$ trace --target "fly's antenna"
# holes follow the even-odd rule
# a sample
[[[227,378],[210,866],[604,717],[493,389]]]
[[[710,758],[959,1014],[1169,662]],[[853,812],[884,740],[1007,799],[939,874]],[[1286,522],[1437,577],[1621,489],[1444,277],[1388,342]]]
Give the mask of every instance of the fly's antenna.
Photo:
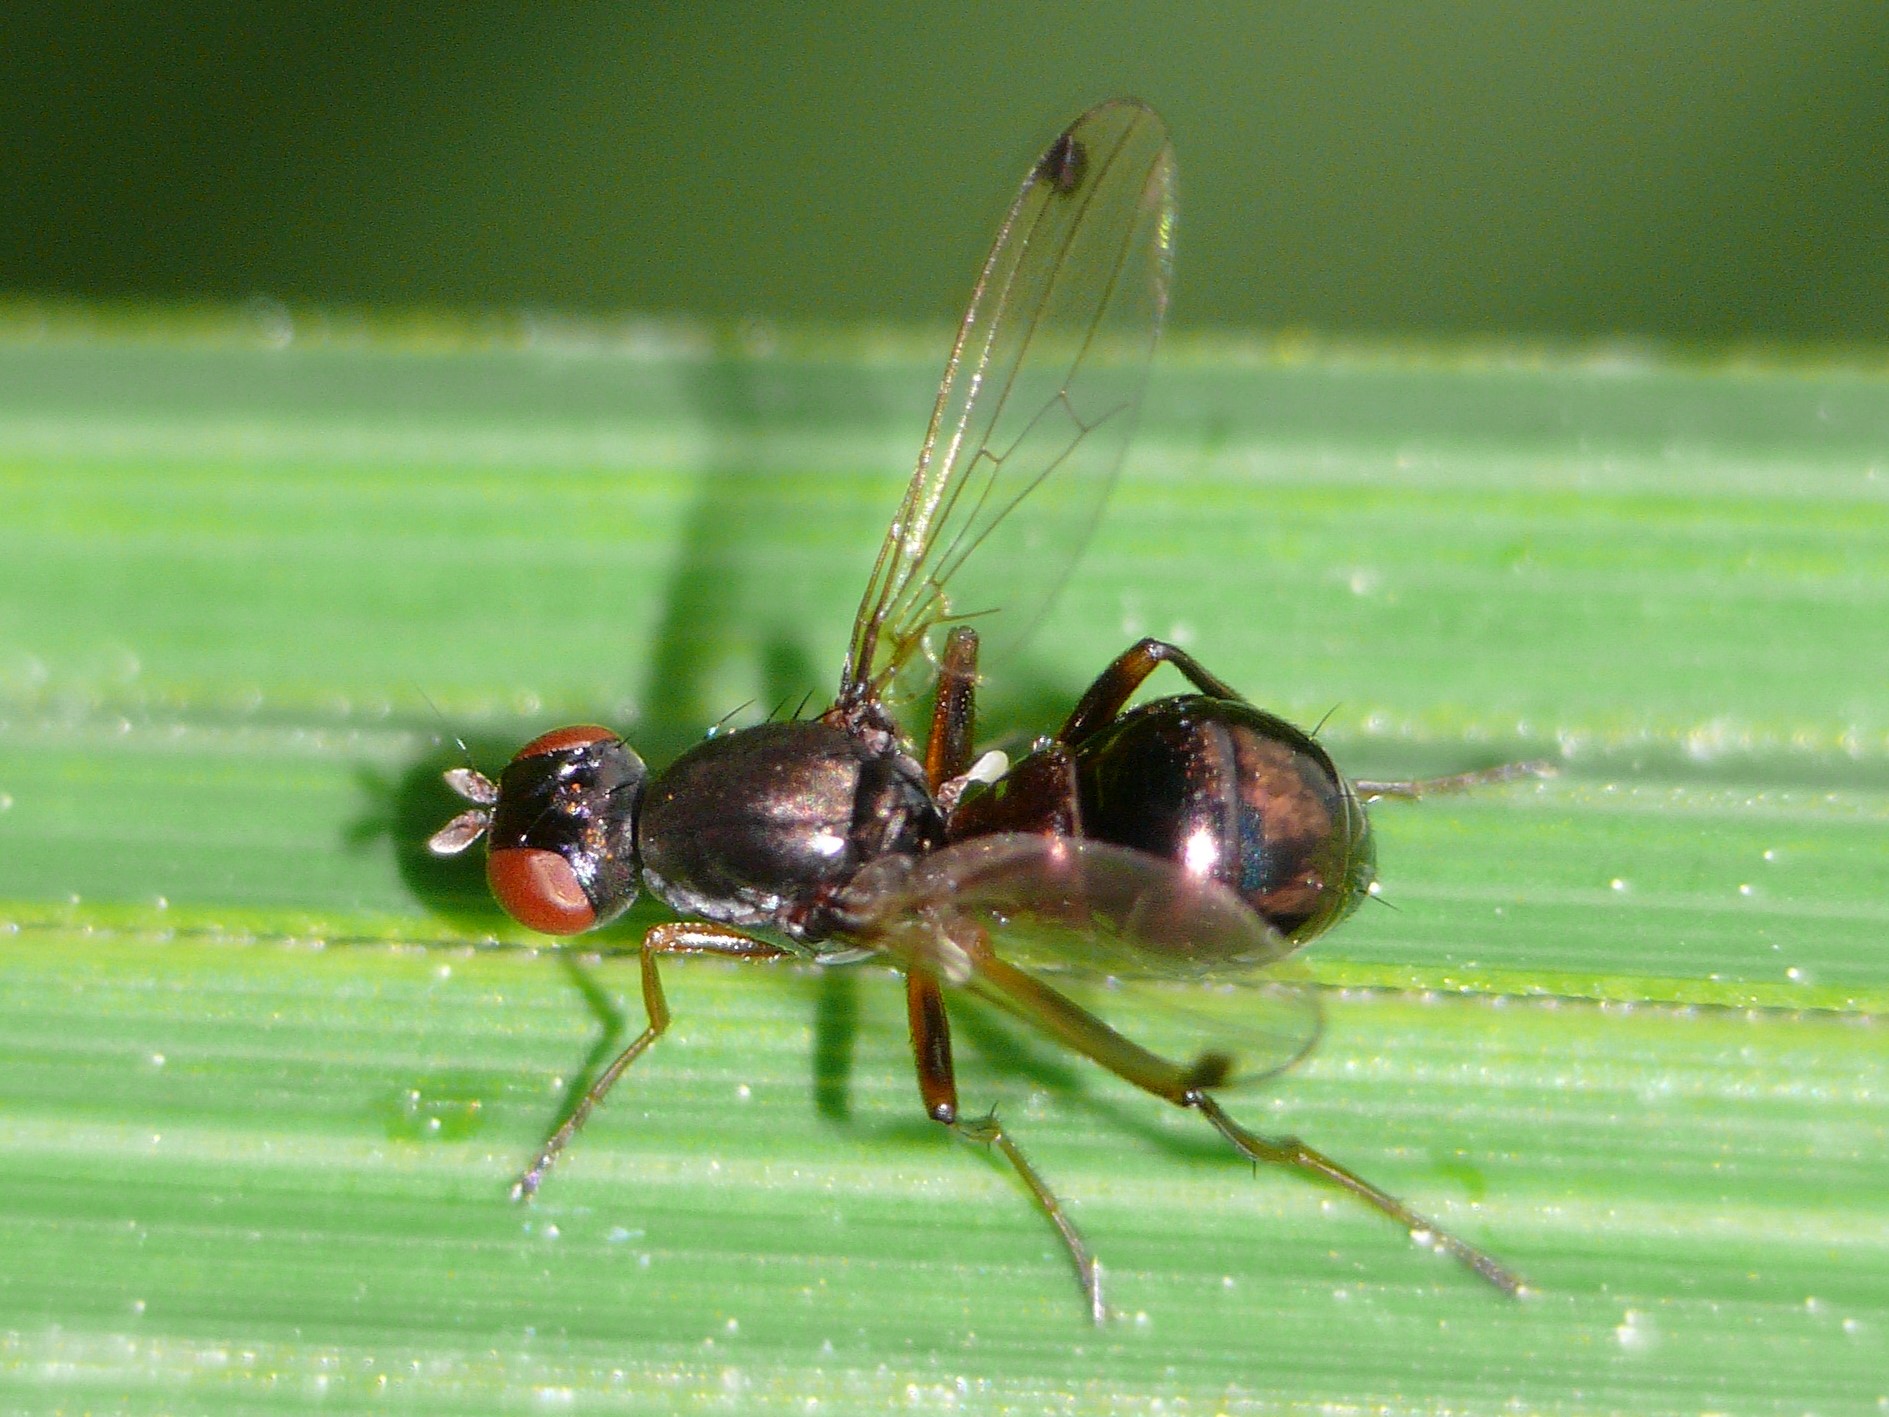
[[[413,687],[437,719],[442,733],[458,746],[468,769],[476,771],[476,767],[468,745],[462,737],[453,731],[446,717],[436,704],[421,686],[416,683]]]
[[[434,856],[457,856],[487,832],[498,797],[497,785],[477,769],[466,741],[453,731],[439,708],[417,683],[415,690],[439,720],[442,732],[459,747],[466,766],[447,770],[442,775],[450,790],[474,806],[459,813],[427,839],[427,847]]]

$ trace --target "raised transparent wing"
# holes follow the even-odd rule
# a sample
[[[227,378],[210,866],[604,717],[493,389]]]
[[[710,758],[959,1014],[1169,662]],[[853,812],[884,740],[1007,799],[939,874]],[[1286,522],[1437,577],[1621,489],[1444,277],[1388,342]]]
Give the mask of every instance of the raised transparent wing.
[[[940,626],[969,619],[1000,652],[1032,630],[1090,536],[1132,431],[1149,362],[1166,308],[1175,211],[1173,154],[1161,118],[1136,100],[1117,99],[1090,109],[1038,159],[1001,227],[965,312],[912,480],[887,534],[856,618],[841,698],[876,696],[906,702],[923,693],[934,675]],[[1024,498],[1034,499],[1027,515],[1011,515]]]
[[[963,842],[922,857],[884,858],[865,869],[848,888],[847,909],[859,923],[849,933],[876,946],[904,968],[925,970],[952,986],[980,995],[1052,1036],[1075,1041],[1061,1003],[1072,1002],[1120,1037],[1180,1064],[1212,1055],[1226,1064],[1220,1086],[1256,1081],[1292,1065],[1314,1045],[1321,1025],[1316,995],[1281,962],[1293,945],[1216,882],[1197,880],[1162,858],[1106,843],[1033,834],[999,834]]]

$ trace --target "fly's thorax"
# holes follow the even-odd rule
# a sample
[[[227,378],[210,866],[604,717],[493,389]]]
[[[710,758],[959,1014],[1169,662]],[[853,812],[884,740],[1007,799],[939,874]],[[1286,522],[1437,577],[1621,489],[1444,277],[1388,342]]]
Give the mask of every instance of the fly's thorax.
[[[642,760],[613,731],[594,725],[580,725],[549,732],[520,749],[499,777],[489,825],[488,881],[500,905],[523,925],[547,934],[574,934],[608,923],[626,910],[636,897],[635,822],[648,772]]]
[[[1159,699],[1129,712],[1073,747],[1082,835],[1168,857],[1190,875],[1218,880],[1294,943],[1308,940],[1354,911],[1374,876],[1374,853],[1363,805],[1323,749],[1302,730],[1245,702],[1196,695]]]
[[[823,721],[766,724],[705,739],[652,781],[640,817],[636,847],[648,888],[677,911],[737,927],[778,930],[793,940],[819,940],[836,928],[829,908],[839,892],[864,865],[882,856],[926,851],[943,841],[943,822],[918,763],[896,746],[889,749]]]

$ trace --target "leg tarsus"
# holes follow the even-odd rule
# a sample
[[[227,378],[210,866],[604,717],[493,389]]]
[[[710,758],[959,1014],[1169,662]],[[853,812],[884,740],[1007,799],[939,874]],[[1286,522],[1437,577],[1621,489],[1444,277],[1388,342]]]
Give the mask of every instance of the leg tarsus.
[[[997,1149],[1007,1161],[1059,1235],[1074,1266],[1093,1319],[1098,1324],[1107,1320],[1099,1265],[1058,1198],[997,1120],[995,1111],[979,1119],[960,1118],[950,1040],[949,1023],[938,978],[917,968],[907,975],[908,1019],[920,1093],[928,1116],[968,1142]]]
[[[1528,1291],[1522,1279],[1486,1253],[1464,1242],[1353,1172],[1294,1137],[1267,1138],[1251,1132],[1237,1124],[1208,1093],[1196,1092],[1187,1099],[1236,1149],[1256,1163],[1263,1162],[1295,1170],[1346,1191],[1405,1228],[1418,1243],[1445,1251],[1505,1295],[1522,1298]]]
[[[995,1147],[1004,1157],[1030,1192],[1038,1207],[1057,1231],[1076,1270],[1078,1279],[1089,1305],[1091,1320],[1098,1325],[1105,1323],[1109,1315],[1104,1296],[1101,1267],[1061,1202],[1000,1123],[994,1111],[984,1117],[973,1120],[955,1120],[947,1123],[956,1134],[968,1142]]]
[[[1428,796],[1452,794],[1526,778],[1542,778],[1559,775],[1558,765],[1546,760],[1531,760],[1434,778],[1413,780],[1355,780],[1352,784],[1359,797],[1367,801],[1383,798],[1414,800]]]
[[[1452,773],[1447,777],[1426,777],[1388,782],[1374,778],[1358,778],[1350,786],[1365,801],[1376,801],[1381,797],[1397,797],[1402,801],[1416,801],[1421,797],[1437,797],[1454,792],[1472,792],[1477,788],[1489,788],[1501,782],[1517,782],[1525,777],[1558,777],[1561,768],[1543,758],[1535,758],[1525,763],[1501,763],[1495,767],[1480,767],[1471,773]]]

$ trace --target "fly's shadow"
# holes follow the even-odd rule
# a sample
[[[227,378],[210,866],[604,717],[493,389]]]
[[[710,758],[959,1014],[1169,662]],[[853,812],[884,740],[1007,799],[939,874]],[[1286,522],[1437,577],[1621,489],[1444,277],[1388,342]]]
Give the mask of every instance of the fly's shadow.
[[[569,636],[573,653],[644,666],[620,696],[637,706],[633,724],[613,723],[648,762],[659,768],[716,729],[826,708],[838,683],[840,636],[853,605],[843,594],[836,605],[818,582],[822,575],[856,588],[870,567],[876,528],[865,526],[856,542],[826,554],[832,517],[809,496],[815,480],[781,468],[782,434],[803,433],[823,408],[837,405],[821,371],[773,359],[751,337],[730,332],[684,383],[685,402],[673,416],[708,439],[663,588],[653,640],[636,645],[620,627],[640,620],[633,606],[605,605],[574,629],[547,610],[543,634]],[[440,779],[448,768],[471,766],[495,775],[522,743],[552,725],[547,718],[482,724],[474,733],[444,717],[414,716],[441,741],[395,775],[364,774],[361,785],[372,806],[349,832],[349,848],[390,847],[404,884],[424,907],[454,931],[489,936],[504,920],[482,879],[483,850],[444,859],[426,850],[427,838],[461,806]],[[902,470],[888,465],[883,488],[859,494],[864,505],[879,507],[892,501]],[[918,423],[919,412],[902,409],[883,414],[904,427]],[[608,722],[611,706],[600,702],[587,715]],[[662,916],[639,908],[635,917],[646,926]],[[915,408],[922,408],[922,379],[913,382]],[[828,622],[821,645],[819,654],[810,635]],[[632,942],[638,935],[621,926],[610,933]],[[477,598],[468,596],[464,614],[479,614]],[[845,416],[860,418],[856,399]]]

